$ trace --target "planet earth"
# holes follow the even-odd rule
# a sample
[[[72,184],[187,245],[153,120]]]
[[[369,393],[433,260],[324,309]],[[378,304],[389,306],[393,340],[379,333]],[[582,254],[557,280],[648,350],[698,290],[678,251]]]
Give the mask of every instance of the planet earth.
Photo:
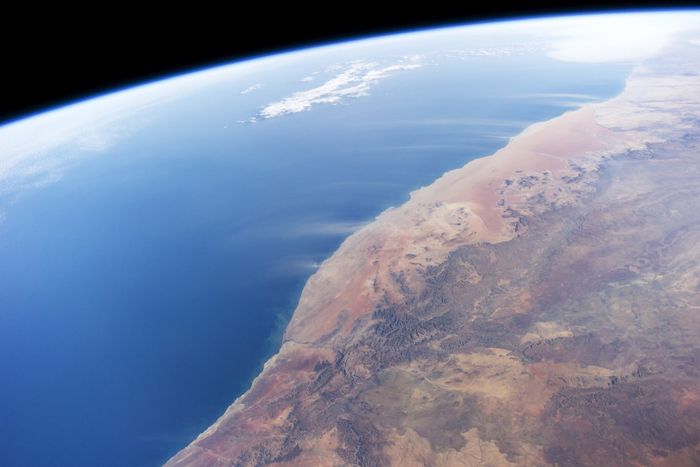
[[[120,90],[2,124],[0,136],[0,462],[4,466],[299,466],[514,466],[692,466],[700,461],[700,10],[683,10],[536,18],[427,29],[296,50],[213,67]]]

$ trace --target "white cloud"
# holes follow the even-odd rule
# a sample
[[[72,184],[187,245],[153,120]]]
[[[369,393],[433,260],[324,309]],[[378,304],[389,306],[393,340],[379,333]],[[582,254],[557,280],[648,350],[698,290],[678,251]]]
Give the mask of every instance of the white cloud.
[[[255,74],[261,67],[267,70],[317,54],[338,54],[342,51],[362,52],[361,56],[399,45],[406,50],[462,56],[497,56],[521,54],[544,50],[554,59],[577,62],[636,61],[652,55],[679,33],[700,26],[700,15],[696,12],[683,11],[668,13],[658,13],[588,15],[503,22],[398,35],[275,56],[212,69],[130,89],[62,108],[0,127],[0,194],[7,194],[29,186],[38,186],[59,179],[66,168],[80,158],[104,152],[118,141],[144,125],[158,112],[149,110],[160,103],[187,95],[190,91],[235,77],[248,83],[256,81]],[[419,57],[407,56],[392,64],[362,61],[344,65],[331,65],[324,70],[333,77],[323,82],[317,71],[302,78],[303,83],[319,81],[312,89],[299,91],[263,107],[248,123],[305,111],[318,104],[338,104],[348,99],[366,96],[379,81],[401,71],[416,68],[427,62]],[[563,105],[572,105],[588,96],[548,96],[561,99]],[[691,44],[700,45],[700,40],[696,34],[686,38]],[[260,82],[240,91],[245,94],[260,88]]]
[[[518,56],[540,52],[542,48],[541,44],[531,43],[523,43],[523,44],[495,47],[478,47],[462,49],[456,49],[450,50],[444,55],[448,58],[453,58],[464,60],[476,57],[495,57],[495,58],[511,56]]]
[[[147,123],[147,118],[137,111],[152,105],[155,101],[142,101],[138,104],[127,97],[118,94],[68,107],[4,126],[0,128],[0,192],[5,194],[27,187],[42,186],[46,183],[60,179],[64,169],[74,161],[87,155],[101,152],[112,146],[116,141],[136,128]]]
[[[255,83],[257,84],[254,84],[241,91],[240,90],[240,94],[244,95],[257,90],[261,88],[263,84],[259,83]]]
[[[696,12],[651,12],[653,13],[596,15],[566,17],[534,21],[533,26],[544,26],[543,31],[553,39],[547,55],[557,60],[586,63],[620,61],[639,61],[651,56],[659,51],[681,32],[697,28],[700,23],[700,15]]]
[[[522,55],[534,52],[543,51],[551,58],[563,61],[587,63],[621,61],[639,61],[649,57],[659,51],[680,33],[700,28],[700,13],[696,11],[681,11],[577,15],[494,22],[481,24],[452,27],[434,31],[429,30],[417,33],[385,38],[385,42],[396,41],[418,41],[424,38],[430,40],[430,35],[446,44],[453,44],[446,55],[458,58]],[[499,39],[495,45],[493,39]],[[469,47],[460,47],[461,43]]]
[[[120,140],[146,125],[158,115],[153,109],[159,105],[188,95],[192,92],[217,82],[225,81],[243,72],[255,69],[249,62],[244,68],[239,65],[225,66],[144,85],[84,101],[0,126],[0,195],[5,196],[17,193],[24,189],[40,187],[60,179],[67,168],[83,158],[104,152]]]
[[[296,92],[290,96],[269,104],[262,108],[258,115],[262,118],[267,119],[305,111],[318,104],[336,104],[346,99],[360,97],[368,95],[370,88],[379,81],[398,71],[414,69],[421,66],[417,59],[411,59],[393,65],[381,66],[375,62],[357,62],[353,63],[338,74],[324,83],[312,89]]]

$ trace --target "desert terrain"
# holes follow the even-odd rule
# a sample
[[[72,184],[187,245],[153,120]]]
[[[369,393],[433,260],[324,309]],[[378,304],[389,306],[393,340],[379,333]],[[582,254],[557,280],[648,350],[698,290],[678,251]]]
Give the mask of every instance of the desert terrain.
[[[337,465],[381,466],[633,465],[688,466],[700,464],[700,94],[700,47],[680,40],[636,69],[617,98],[585,106],[528,128],[499,151],[446,174],[350,236],[308,281],[284,337],[283,345],[246,392],[211,427],[167,463],[172,466]]]

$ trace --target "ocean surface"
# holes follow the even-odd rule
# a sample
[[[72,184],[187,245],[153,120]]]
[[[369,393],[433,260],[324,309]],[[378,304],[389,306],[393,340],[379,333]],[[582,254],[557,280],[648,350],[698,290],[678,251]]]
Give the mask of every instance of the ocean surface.
[[[530,123],[548,119],[589,100],[609,98],[621,91],[631,64],[580,64],[555,61],[540,55],[451,59],[392,75],[374,86],[369,95],[336,105],[317,106],[306,112],[255,123],[241,123],[263,104],[289,93],[317,63],[275,75],[258,91],[240,95],[241,83],[223,84],[152,110],[151,122],[95,156],[74,165],[58,181],[25,193],[6,208],[0,231],[0,466],[140,466],[161,464],[214,421],[246,389],[266,359],[274,353],[306,280],[351,232],[387,208],[404,202],[410,192],[472,159],[494,152]]]

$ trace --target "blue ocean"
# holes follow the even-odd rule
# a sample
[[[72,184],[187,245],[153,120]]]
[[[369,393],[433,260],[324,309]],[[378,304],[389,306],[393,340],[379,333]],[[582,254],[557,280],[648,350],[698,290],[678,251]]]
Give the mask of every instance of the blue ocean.
[[[95,157],[86,158],[66,172],[59,181],[25,192],[6,208],[0,230],[0,464],[6,466],[148,466],[164,462],[211,424],[248,386],[277,347],[306,280],[353,230],[408,198],[410,192],[474,158],[490,154],[532,122],[548,119],[589,100],[604,99],[621,92],[631,64],[578,64],[516,54],[505,58],[475,57],[398,73],[376,84],[369,95],[334,105],[319,105],[305,112],[253,123],[243,122],[263,104],[286,94],[308,70],[298,69],[291,79],[279,78],[254,93],[240,95],[240,85],[224,84],[163,105],[154,120]]]

